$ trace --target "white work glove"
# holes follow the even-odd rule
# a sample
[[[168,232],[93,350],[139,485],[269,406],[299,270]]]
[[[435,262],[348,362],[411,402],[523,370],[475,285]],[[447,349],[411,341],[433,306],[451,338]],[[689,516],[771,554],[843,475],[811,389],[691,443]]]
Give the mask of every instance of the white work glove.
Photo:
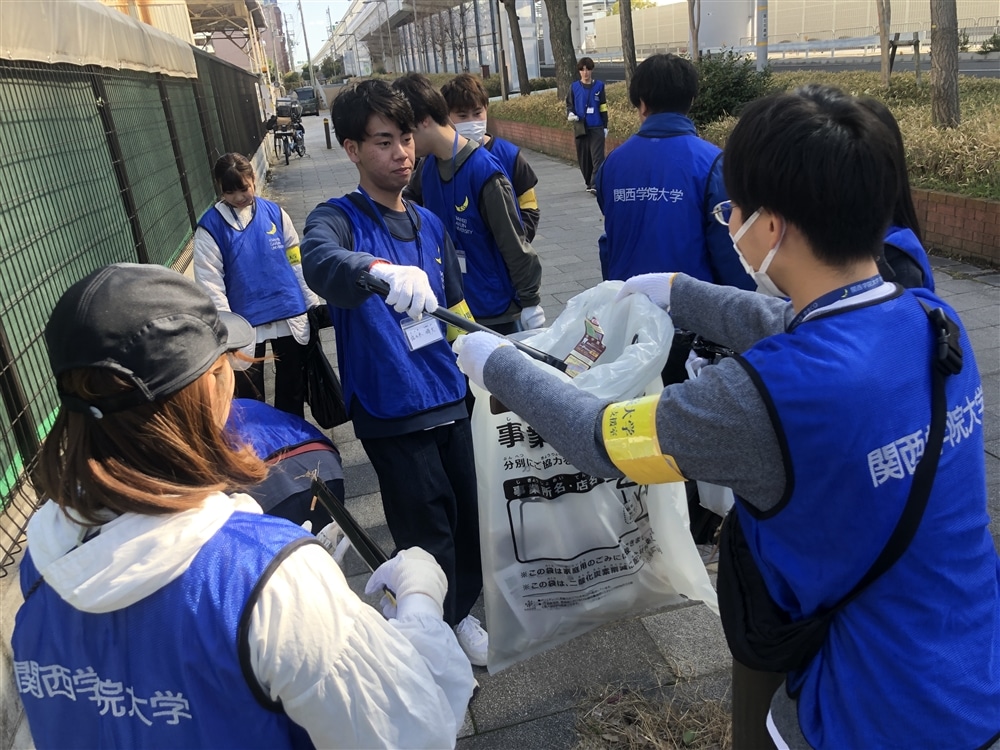
[[[604,133],[604,137],[607,138],[608,134],[608,128],[604,128],[603,133]]]
[[[615,298],[616,303],[631,294],[645,294],[655,305],[669,312],[670,302],[670,291],[675,273],[651,273],[634,276],[625,281]]]
[[[529,330],[543,327],[546,321],[544,310],[540,305],[530,307],[526,307],[521,310],[520,318],[521,324],[524,330]]]
[[[316,536],[317,540],[324,546],[338,564],[341,563],[347,551],[351,547],[351,543],[342,530],[336,522],[331,522],[324,527]]]
[[[486,386],[483,381],[483,369],[487,360],[494,350],[501,346],[512,346],[508,340],[498,335],[481,331],[459,336],[453,344],[453,349],[458,357],[457,362],[460,370],[474,383],[485,390]]]
[[[567,115],[567,121],[570,122],[575,122],[579,121],[579,117],[573,112],[569,112]]]
[[[414,320],[420,320],[424,312],[432,313],[437,309],[438,303],[426,273],[416,266],[396,265],[385,263],[377,263],[368,270],[374,276],[389,283],[390,289],[385,302],[392,306],[396,312],[405,312]]]
[[[387,593],[383,595],[381,603],[384,615],[389,618],[401,615],[406,609],[415,610],[426,606],[425,611],[434,611],[438,617],[443,617],[443,604],[447,591],[447,580],[440,566],[431,555],[420,547],[414,547],[398,552],[395,556],[380,566],[371,576],[364,591],[368,595],[387,590],[395,597],[395,603]],[[420,593],[427,598],[413,598]]]

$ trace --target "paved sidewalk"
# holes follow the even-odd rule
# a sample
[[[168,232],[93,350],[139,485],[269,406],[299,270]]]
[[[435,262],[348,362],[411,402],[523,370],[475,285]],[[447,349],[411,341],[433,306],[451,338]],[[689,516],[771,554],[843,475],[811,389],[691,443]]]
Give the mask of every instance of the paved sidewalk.
[[[481,689],[461,730],[459,746],[465,750],[489,750],[516,747],[520,750],[571,748],[577,743],[575,724],[588,695],[611,685],[626,685],[635,689],[721,697],[728,694],[730,659],[718,620],[703,604],[669,607],[609,625],[492,676],[483,669],[476,670]],[[539,178],[538,195],[542,218],[534,244],[543,264],[542,302],[550,322],[561,312],[567,300],[601,281],[596,242],[603,224],[594,198],[586,193],[577,167],[531,151],[525,153]],[[988,488],[994,542],[1000,544],[1000,274],[941,258],[932,258],[938,290],[960,313],[971,335],[984,384]],[[283,206],[301,233],[306,217],[315,205],[356,188],[358,172],[331,135],[332,149],[326,150],[322,117],[305,118],[307,157],[275,165],[263,194]],[[347,507],[387,551],[393,547],[383,516],[376,476],[350,424],[334,429],[334,438],[344,458]],[[360,593],[368,576],[359,558],[351,552],[344,566],[352,587]],[[326,349],[335,362],[332,331],[323,332]],[[472,613],[486,622],[481,600]]]

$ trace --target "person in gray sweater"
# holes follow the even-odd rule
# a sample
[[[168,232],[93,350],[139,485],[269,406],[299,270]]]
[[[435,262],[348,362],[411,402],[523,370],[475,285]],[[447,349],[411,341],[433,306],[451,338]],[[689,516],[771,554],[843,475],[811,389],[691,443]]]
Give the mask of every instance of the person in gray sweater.
[[[673,323],[737,352],[702,370],[698,378],[665,387],[658,395],[613,404],[582,392],[497,337],[477,332],[456,345],[460,369],[525,420],[574,467],[599,477],[627,477],[642,484],[695,479],[733,488],[737,502],[727,525],[739,521],[751,559],[720,570],[720,593],[732,570],[756,568],[765,588],[754,593],[761,605],[767,596],[794,623],[834,609],[874,565],[903,515],[928,438],[934,359],[942,340],[961,352],[944,385],[945,441],[917,531],[896,562],[835,613],[820,648],[786,674],[757,671],[733,660],[733,748],[996,747],[1000,730],[1000,562],[989,532],[984,461],[983,390],[968,338],[954,310],[927,289],[906,290],[881,278],[875,265],[896,195],[891,136],[883,124],[854,98],[828,87],[812,87],[760,99],[748,106],[725,146],[724,175],[730,200],[715,207],[716,218],[728,224],[736,251],[763,294],[709,284],[678,273],[646,274],[624,281],[617,301],[627,306],[630,294],[644,294],[672,315]],[[731,644],[746,632],[747,623],[722,617]],[[950,324],[941,328],[931,310]]]

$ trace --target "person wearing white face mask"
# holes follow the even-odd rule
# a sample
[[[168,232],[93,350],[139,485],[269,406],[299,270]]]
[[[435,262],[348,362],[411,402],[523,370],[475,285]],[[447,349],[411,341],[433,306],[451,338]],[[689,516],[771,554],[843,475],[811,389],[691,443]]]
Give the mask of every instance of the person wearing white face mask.
[[[830,87],[812,86],[759,99],[747,106],[726,144],[723,173],[729,200],[715,207],[716,219],[728,225],[737,252],[764,295],[715,285],[679,273],[645,274],[624,281],[618,300],[642,293],[671,314],[674,323],[738,353],[653,396],[613,404],[588,394],[532,363],[506,341],[476,333],[455,344],[460,369],[522,418],[570,463],[595,477],[628,478],[641,484],[695,479],[733,488],[737,502],[724,527],[718,586],[723,628],[734,654],[733,681],[733,747],[746,748],[1000,747],[1000,562],[989,531],[984,461],[983,390],[968,337],[955,311],[927,289],[906,289],[881,279],[876,264],[897,192],[893,139],[885,125],[854,98]],[[783,628],[832,613],[811,649],[792,649],[760,623],[759,611],[772,611]],[[956,435],[944,425],[960,413],[969,417]]]
[[[501,166],[513,187],[526,238],[529,242],[533,240],[539,223],[540,211],[536,193],[538,178],[517,145],[487,133],[487,111],[489,97],[480,79],[472,74],[464,73],[452,79],[440,89],[448,106],[450,119],[459,134],[484,146]]]

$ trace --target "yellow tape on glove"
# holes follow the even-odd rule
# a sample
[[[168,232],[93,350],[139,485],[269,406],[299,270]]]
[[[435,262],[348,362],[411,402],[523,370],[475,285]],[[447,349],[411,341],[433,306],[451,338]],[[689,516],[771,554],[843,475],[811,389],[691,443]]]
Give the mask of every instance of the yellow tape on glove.
[[[455,305],[449,308],[449,311],[474,322],[476,321],[464,299]],[[458,328],[449,324],[446,329],[446,340],[450,343],[454,341],[458,336],[466,333],[466,331]]]
[[[659,394],[609,405],[605,410],[602,421],[602,431],[605,448],[611,460],[628,478],[641,484],[654,484],[685,481],[673,457],[662,453],[656,431],[656,409],[660,399]]]

